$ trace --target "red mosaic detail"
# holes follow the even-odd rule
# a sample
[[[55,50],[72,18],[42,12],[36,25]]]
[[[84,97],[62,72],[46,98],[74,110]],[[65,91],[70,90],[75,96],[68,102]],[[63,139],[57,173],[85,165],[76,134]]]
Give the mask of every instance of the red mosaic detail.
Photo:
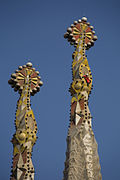
[[[85,40],[85,44],[86,44],[91,41],[86,37]]]
[[[21,71],[19,71],[22,75],[26,77],[26,69],[23,68]]]
[[[75,25],[76,28],[81,32],[81,28],[80,24]]]
[[[84,99],[81,99],[79,102],[81,110],[84,110]]]
[[[18,162],[19,158],[19,155],[21,154],[18,154],[14,156],[13,161],[13,170],[15,168]]]
[[[91,81],[87,75],[82,76],[85,78],[87,84],[90,84]]]
[[[20,86],[24,84],[24,80],[19,80],[19,82]]]
[[[26,163],[27,159],[27,149],[23,151],[25,152],[22,153],[22,156],[24,164]]]
[[[31,81],[31,90],[35,88],[35,86]]]
[[[73,36],[74,37],[76,41],[80,38],[81,30],[80,24],[78,24],[74,27],[73,28],[72,30]],[[73,33],[76,32],[75,29],[75,28],[78,29],[78,34]]]
[[[88,28],[84,31],[87,33],[88,32],[92,32],[91,28],[90,27],[86,27]]]
[[[77,103],[78,102],[74,102],[73,104],[72,102],[71,109],[71,115],[74,116],[75,110]]]
[[[35,72],[34,72],[31,74],[31,78],[37,77],[37,73]]]
[[[94,35],[92,33],[91,39],[95,38],[94,37]]]
[[[73,35],[73,36],[77,41],[80,37],[80,35]]]

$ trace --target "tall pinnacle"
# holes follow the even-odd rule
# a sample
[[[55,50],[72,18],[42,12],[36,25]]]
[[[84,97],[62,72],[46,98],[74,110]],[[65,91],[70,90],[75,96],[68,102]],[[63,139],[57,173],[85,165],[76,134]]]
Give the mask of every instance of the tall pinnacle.
[[[73,54],[72,72],[73,76],[73,81],[70,87],[70,92],[72,97],[71,102],[70,125],[68,132],[67,141],[67,147],[64,174],[63,180],[101,180],[102,178],[100,171],[100,167],[98,154],[97,149],[97,144],[92,129],[92,125],[91,121],[92,117],[88,105],[88,97],[91,92],[92,88],[92,76],[91,72],[85,53],[85,51],[94,45],[94,41],[97,40],[97,36],[95,36],[95,31],[93,31],[93,26],[90,26],[90,23],[87,22],[87,18],[84,17],[80,20],[76,21],[68,28],[66,33],[65,33],[64,37],[67,38],[71,45],[75,45],[75,51]]]
[[[16,131],[14,135],[13,136],[12,141],[14,150],[13,151],[13,164],[11,172],[11,180],[34,180],[34,168],[32,162],[31,155],[32,157],[32,149],[34,144],[35,144],[37,137],[36,135],[37,131],[37,126],[33,112],[30,105],[30,96],[35,94],[36,93],[40,90],[40,86],[43,84],[39,75],[39,72],[34,70],[36,69],[32,67],[32,63],[28,62],[26,65],[20,66],[19,65],[19,69],[15,71],[16,72],[11,75],[11,79],[8,82],[16,92],[17,90],[20,94],[20,97],[17,103],[16,117],[15,122]]]

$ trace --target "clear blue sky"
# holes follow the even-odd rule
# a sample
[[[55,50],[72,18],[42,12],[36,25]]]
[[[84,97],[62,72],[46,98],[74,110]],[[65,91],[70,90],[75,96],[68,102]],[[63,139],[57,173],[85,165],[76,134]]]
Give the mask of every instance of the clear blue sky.
[[[0,94],[0,113],[1,117],[0,136],[1,137],[0,154],[0,180],[7,180],[9,179],[12,162],[12,154],[13,148],[10,142],[12,136],[15,131],[14,124],[16,105],[19,96],[7,83],[10,76],[18,66],[26,64],[28,58],[30,59],[36,69],[39,70],[44,84],[39,93],[32,97],[32,108],[35,115],[39,131],[38,132],[38,139],[33,151],[33,161],[36,171],[35,180],[62,180],[64,166],[66,146],[66,139],[69,122],[70,104],[71,97],[68,91],[72,79],[71,74],[72,53],[74,50],[63,37],[63,35],[72,22],[79,19],[83,16],[87,17],[89,22],[94,26],[98,39],[93,47],[87,52],[89,64],[92,71],[94,88],[91,95],[89,105],[93,119],[93,129],[97,140],[102,171],[103,180],[120,180],[120,167],[119,163],[120,157],[120,103],[119,105],[120,97],[120,52],[120,0],[114,0],[105,1],[88,0],[84,1],[78,0],[47,0],[0,0],[0,68],[1,83]]]

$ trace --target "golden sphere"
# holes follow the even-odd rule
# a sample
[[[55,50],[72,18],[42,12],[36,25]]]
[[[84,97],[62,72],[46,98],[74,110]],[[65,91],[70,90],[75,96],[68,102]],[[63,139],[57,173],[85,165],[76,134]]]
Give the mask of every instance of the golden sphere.
[[[76,88],[74,89],[79,90],[81,87],[81,83],[79,82],[73,86]]]
[[[24,133],[20,133],[19,135],[18,133],[18,137],[20,140],[24,140],[26,138],[26,134]]]

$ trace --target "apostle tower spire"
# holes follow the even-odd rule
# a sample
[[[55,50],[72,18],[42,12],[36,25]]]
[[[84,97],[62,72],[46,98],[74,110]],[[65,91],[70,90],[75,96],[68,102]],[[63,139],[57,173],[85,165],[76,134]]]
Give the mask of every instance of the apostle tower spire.
[[[14,135],[13,136],[12,141],[14,150],[13,151],[13,164],[11,172],[11,180],[34,180],[34,168],[32,162],[32,158],[31,160],[33,145],[35,144],[37,137],[36,135],[37,131],[37,126],[33,112],[31,108],[30,100],[30,96],[35,94],[36,93],[40,90],[40,86],[43,84],[40,77],[38,71],[35,71],[35,68],[32,68],[32,63],[28,62],[26,65],[20,66],[19,65],[19,70],[16,70],[14,74],[11,75],[11,79],[8,82],[16,92],[17,90],[20,94],[20,97],[17,103],[16,117],[15,122],[16,131]]]
[[[67,147],[64,174],[63,180],[100,180],[102,179],[100,171],[100,167],[98,154],[97,149],[97,145],[92,128],[92,124],[91,121],[92,117],[88,105],[88,99],[91,92],[92,86],[92,76],[85,52],[89,48],[94,45],[94,41],[97,40],[97,36],[95,36],[95,31],[93,31],[93,26],[90,26],[90,23],[87,22],[87,18],[83,17],[81,20],[75,21],[67,31],[64,36],[70,43],[70,44],[75,46],[75,51],[73,54],[72,72],[73,76],[73,81],[70,87],[70,92],[72,97],[71,101],[71,105],[70,126],[68,131],[67,142]]]

